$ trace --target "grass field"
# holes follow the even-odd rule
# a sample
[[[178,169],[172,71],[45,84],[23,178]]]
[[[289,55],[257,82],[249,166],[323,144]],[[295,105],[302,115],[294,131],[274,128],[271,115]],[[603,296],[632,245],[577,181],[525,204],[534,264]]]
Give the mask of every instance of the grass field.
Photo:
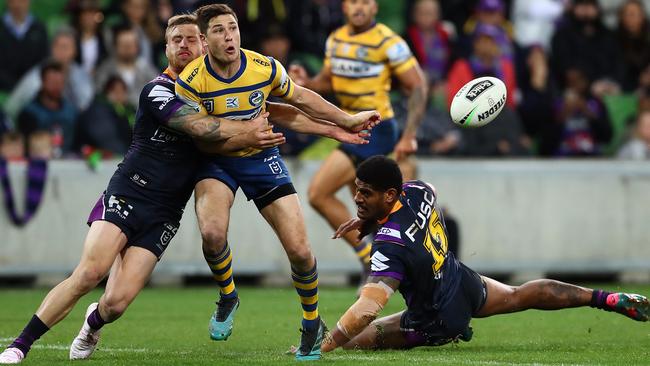
[[[293,358],[284,354],[290,345],[297,344],[300,312],[296,294],[292,289],[254,288],[240,288],[242,306],[237,315],[234,333],[227,342],[211,342],[207,334],[207,320],[213,308],[214,290],[203,288],[147,289],[136,299],[122,319],[105,327],[100,346],[90,361],[68,361],[68,346],[80,327],[86,306],[99,297],[100,292],[94,292],[82,299],[67,319],[43,337],[25,360],[24,365],[208,365],[257,364],[268,365],[295,364]],[[533,311],[484,319],[473,320],[474,340],[433,348],[419,348],[408,351],[337,351],[327,355],[321,362],[325,364],[386,365],[650,365],[650,323],[635,322],[622,316],[588,308],[551,312]],[[3,347],[18,334],[45,294],[46,290],[14,290],[0,289],[0,343]],[[324,288],[321,293],[321,313],[329,326],[333,324],[354,299],[354,289]],[[383,314],[401,311],[402,300],[395,295]],[[650,295],[650,287],[631,286],[621,289]]]

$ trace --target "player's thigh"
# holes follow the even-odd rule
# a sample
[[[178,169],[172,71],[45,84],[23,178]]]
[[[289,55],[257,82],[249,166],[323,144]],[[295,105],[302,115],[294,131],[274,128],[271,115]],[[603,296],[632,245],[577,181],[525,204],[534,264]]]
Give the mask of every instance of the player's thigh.
[[[85,240],[80,262],[73,273],[73,277],[81,276],[80,280],[91,280],[95,279],[98,281],[106,275],[118,255],[127,244],[127,237],[117,225],[107,221],[94,221],[91,225]]]
[[[310,200],[315,197],[333,195],[344,186],[354,182],[355,176],[355,169],[352,161],[343,151],[336,149],[327,157],[310,182],[309,191]]]
[[[229,186],[217,179],[204,179],[196,184],[195,191],[195,207],[199,228],[204,235],[206,231],[218,231],[224,235],[228,230],[230,211],[234,201],[234,194],[232,190]]]
[[[271,226],[276,233],[284,248],[288,251],[304,250],[309,248],[303,214],[299,200],[298,195],[294,193],[277,199],[265,207],[260,211],[262,215]]]
[[[104,299],[109,303],[124,303],[129,304],[147,283],[157,263],[158,259],[151,251],[140,247],[132,246],[127,248],[123,255],[116,260],[112,270],[105,290]]]
[[[485,276],[481,276],[486,288],[486,299],[484,304],[474,317],[480,318],[499,314],[508,313],[515,311],[516,304],[514,302],[514,295],[515,291],[514,287],[505,284]]]
[[[400,323],[403,312],[404,311],[377,319],[374,321],[359,334],[346,344],[344,345],[343,349],[399,349],[408,348],[408,342],[400,328]]]

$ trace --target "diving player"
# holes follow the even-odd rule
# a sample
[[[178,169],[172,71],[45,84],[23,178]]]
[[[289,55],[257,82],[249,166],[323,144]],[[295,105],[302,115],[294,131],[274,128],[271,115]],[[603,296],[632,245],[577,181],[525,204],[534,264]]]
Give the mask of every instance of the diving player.
[[[206,163],[199,176],[195,192],[197,216],[202,237],[204,255],[221,289],[217,308],[209,323],[210,337],[215,340],[225,340],[231,335],[234,314],[240,304],[233,280],[231,264],[232,258],[227,239],[230,209],[239,186],[249,200],[253,200],[259,211],[276,233],[290,261],[293,281],[300,298],[303,311],[301,346],[296,358],[304,360],[320,358],[320,346],[324,327],[318,315],[318,278],[315,259],[309,246],[300,204],[286,167],[277,148],[269,149],[248,148],[233,153],[214,157]],[[240,36],[236,14],[227,5],[213,4],[200,7],[196,13],[201,32],[206,36],[208,55],[189,64],[177,79],[176,92],[180,97],[200,107],[210,115],[237,120],[248,120],[264,112],[266,99],[271,96],[279,97],[315,118],[330,120],[343,127],[362,129],[377,122],[380,115],[374,111],[361,112],[351,116],[337,108],[310,90],[294,85],[281,64],[274,59],[240,48]]]
[[[509,286],[476,273],[457,260],[452,253],[447,251],[447,237],[444,221],[436,202],[436,192],[430,184],[420,181],[403,182],[400,170],[394,161],[382,156],[375,156],[360,164],[356,173],[357,190],[355,197],[358,217],[347,222],[336,231],[335,237],[360,229],[362,234],[377,232],[372,248],[372,272],[358,299],[341,318],[322,346],[322,351],[330,351],[338,347],[372,349],[406,349],[419,346],[441,345],[457,339],[469,341],[473,335],[469,325],[471,318],[516,312],[528,309],[552,310],[588,306],[619,313],[638,321],[648,321],[650,314],[650,303],[645,296],[595,290],[547,279],[531,281],[519,286]],[[401,292],[407,307],[405,311],[374,320],[395,290]]]
[[[351,217],[347,208],[335,194],[344,186],[353,187],[356,166],[370,156],[378,154],[387,155],[392,152],[400,164],[408,165],[409,161],[405,158],[417,150],[416,132],[422,120],[426,105],[427,88],[424,74],[405,41],[386,26],[374,20],[378,10],[377,0],[344,0],[342,4],[347,23],[329,36],[326,45],[324,67],[316,77],[309,79],[304,68],[294,65],[289,68],[290,75],[296,83],[321,93],[333,92],[344,110],[350,112],[377,109],[381,114],[383,122],[373,130],[373,136],[368,145],[358,146],[344,144],[330,154],[312,180],[309,189],[309,202],[328,222],[334,230]],[[398,131],[389,97],[392,77],[399,80],[401,86],[409,95],[406,127],[398,142]],[[370,242],[358,240],[352,233],[343,237],[355,251],[364,268],[368,266],[370,255]]]
[[[68,314],[79,299],[91,290],[111,271],[105,291],[98,303],[91,304],[88,308],[83,326],[70,347],[70,359],[82,359],[90,357],[98,342],[102,326],[119,318],[146,283],[157,262],[177,231],[183,210],[192,192],[201,156],[195,147],[192,138],[220,145],[221,150],[235,150],[252,146],[259,148],[273,147],[285,141],[282,135],[273,133],[263,114],[249,123],[235,122],[215,117],[196,114],[195,110],[178,100],[174,91],[174,81],[179,72],[190,62],[202,54],[201,37],[194,16],[182,15],[170,18],[166,32],[168,69],[146,85],[141,94],[132,144],[129,151],[113,176],[106,190],[92,211],[88,221],[90,226],[80,262],[70,277],[51,290],[23,331],[0,355],[0,364],[19,363],[25,358],[33,343]],[[310,122],[306,116],[293,107],[274,104],[269,107],[272,113],[282,116],[282,125],[310,133],[317,133],[359,142],[355,135],[329,125]]]

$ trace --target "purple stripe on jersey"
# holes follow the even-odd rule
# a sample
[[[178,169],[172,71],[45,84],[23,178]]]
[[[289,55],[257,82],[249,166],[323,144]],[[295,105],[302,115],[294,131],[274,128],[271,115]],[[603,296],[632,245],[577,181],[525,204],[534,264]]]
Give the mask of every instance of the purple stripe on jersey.
[[[427,344],[427,340],[425,336],[419,332],[415,330],[411,329],[400,329],[401,332],[406,342],[409,347],[413,347],[422,346]]]
[[[381,234],[377,234],[375,237],[375,241],[378,241],[391,242],[404,245],[405,244],[403,240],[394,236],[390,235]]]
[[[394,229],[399,231],[400,229],[400,225],[398,223],[392,222],[389,221],[382,225],[384,227],[391,228],[389,229]]]
[[[182,107],[185,103],[178,99],[179,98],[175,98],[171,100],[167,103],[173,103],[172,107],[168,107],[168,111],[165,115],[164,118],[165,125],[168,121],[172,114]]]
[[[104,194],[102,194],[96,204],[93,208],[89,216],[87,223],[89,225],[93,223],[94,221],[103,220],[104,218]]]
[[[395,279],[399,281],[402,281],[404,277],[405,276],[401,273],[395,272],[374,272],[374,271],[369,275],[373,276],[382,277],[390,277]]]

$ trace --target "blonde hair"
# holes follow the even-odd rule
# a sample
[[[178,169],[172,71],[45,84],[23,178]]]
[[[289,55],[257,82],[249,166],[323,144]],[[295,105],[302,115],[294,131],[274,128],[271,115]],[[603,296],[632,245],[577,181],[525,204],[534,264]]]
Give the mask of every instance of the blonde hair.
[[[165,39],[167,42],[167,38],[173,29],[178,26],[188,24],[198,25],[196,16],[193,14],[179,14],[169,18],[165,32]]]

